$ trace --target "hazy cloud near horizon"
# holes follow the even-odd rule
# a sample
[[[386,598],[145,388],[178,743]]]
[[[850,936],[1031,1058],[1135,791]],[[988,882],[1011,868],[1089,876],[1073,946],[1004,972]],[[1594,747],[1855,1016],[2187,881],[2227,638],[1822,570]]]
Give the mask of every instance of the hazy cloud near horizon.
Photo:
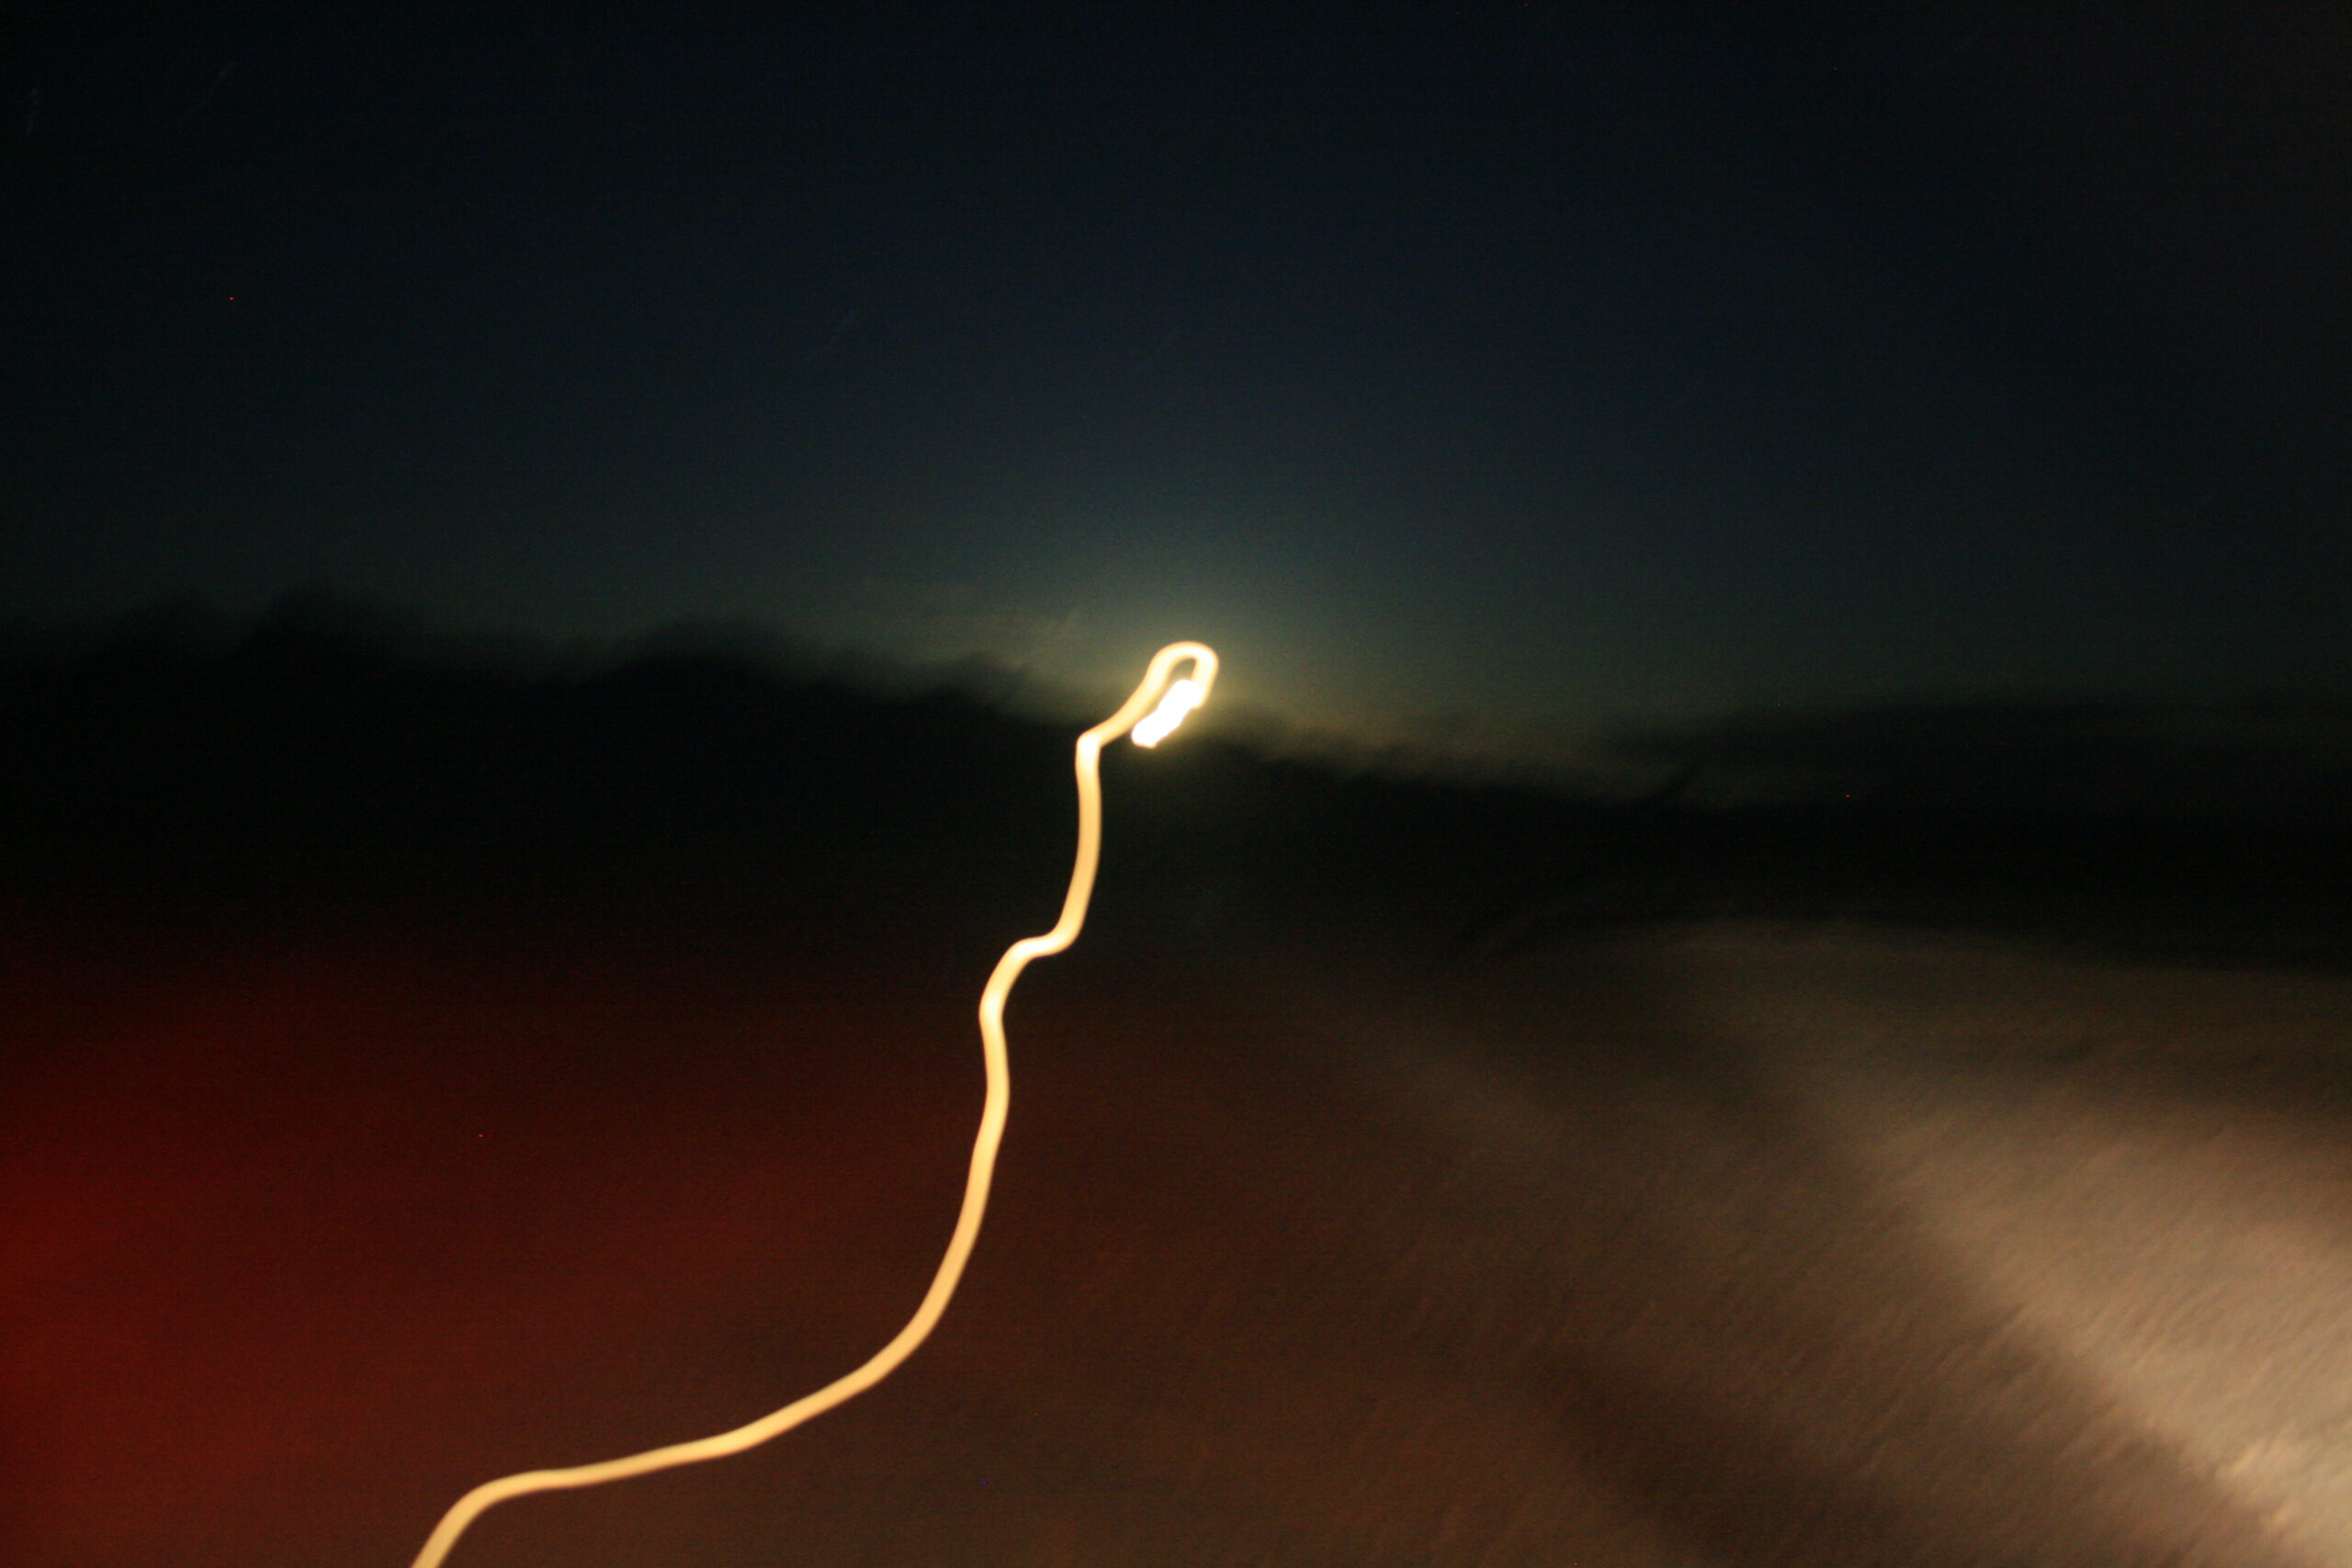
[[[2335,823],[2352,821],[2352,704],[2219,705],[2146,701],[2067,702],[2022,699],[1733,708],[1680,719],[1530,723],[1513,729],[1469,708],[1369,716],[1356,728],[1306,723],[1247,700],[1220,701],[1193,721],[1195,733],[1224,738],[1263,754],[1404,776],[1529,783],[1615,799],[1657,798],[1696,807],[1796,802],[1838,803],[1870,811],[2059,809],[2109,815]],[[38,683],[40,671],[109,650],[208,660],[232,656],[256,639],[424,672],[469,672],[521,682],[577,679],[647,659],[739,665],[785,684],[827,679],[882,696],[950,686],[1013,715],[1058,728],[1089,722],[1126,689],[1060,677],[1039,650],[1083,645],[1083,618],[1003,608],[963,584],[876,582],[876,622],[897,638],[822,643],[750,620],[691,619],[617,637],[554,639],[510,629],[466,628],[368,599],[312,588],[246,615],[187,598],[114,616],[17,623],[0,628],[0,664]]]

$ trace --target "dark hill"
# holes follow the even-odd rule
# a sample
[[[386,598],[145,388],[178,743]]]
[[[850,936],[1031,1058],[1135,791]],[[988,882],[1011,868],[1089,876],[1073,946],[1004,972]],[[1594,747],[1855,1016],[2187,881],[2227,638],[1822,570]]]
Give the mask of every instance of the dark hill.
[[[415,898],[623,911],[650,903],[790,919],[1031,923],[1051,919],[1070,851],[1069,728],[1015,716],[963,684],[903,682],[895,694],[745,638],[671,639],[601,659],[452,654],[359,612],[306,601],[240,625],[220,617],[133,621],[103,635],[20,648],[0,666],[0,886],[20,902],[62,897],[252,908]],[[2341,780],[2306,768],[2290,813],[2165,813],[2100,781],[2169,774],[2227,799],[2233,776],[2278,777],[2259,748],[2169,741],[2098,713],[1916,710],[1644,741],[1627,750],[1679,771],[1649,797],[1623,803],[1287,761],[1200,735],[1148,756],[1121,746],[1107,755],[1112,857],[1098,917],[1170,906],[1191,926],[1273,913],[1293,898],[1382,905],[1453,938],[1457,957],[1494,953],[1643,922],[1713,917],[1860,920],[1973,928],[2005,936],[2248,961],[2334,964],[2343,958],[2352,833]],[[1775,795],[1710,788],[1759,764],[1806,774],[1815,787]]]

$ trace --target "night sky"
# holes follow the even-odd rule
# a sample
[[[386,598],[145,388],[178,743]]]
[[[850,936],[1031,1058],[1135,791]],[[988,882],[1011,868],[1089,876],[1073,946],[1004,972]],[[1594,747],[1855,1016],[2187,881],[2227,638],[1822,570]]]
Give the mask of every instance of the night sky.
[[[2193,700],[2344,696],[2352,636],[2352,17],[2335,5],[1961,6],[842,6],[826,21],[785,6],[74,6],[17,35],[0,151],[0,617],[83,616],[183,594],[241,609],[323,586],[462,625],[607,637],[684,618],[741,618],[910,658],[983,653],[1050,680],[1123,687],[1151,647],[1197,636],[1227,655],[1226,694],[1316,725],[1508,748],[1603,717],[1970,694],[2091,693]]]

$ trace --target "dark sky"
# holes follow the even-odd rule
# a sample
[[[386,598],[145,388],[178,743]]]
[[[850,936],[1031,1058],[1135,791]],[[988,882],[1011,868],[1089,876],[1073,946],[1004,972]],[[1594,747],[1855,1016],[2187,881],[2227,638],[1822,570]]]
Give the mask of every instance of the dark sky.
[[[194,592],[239,607],[321,583],[458,620],[575,634],[731,615],[923,656],[983,650],[1056,678],[1123,682],[1159,641],[1193,635],[1226,652],[1230,692],[1313,721],[1505,739],[1603,716],[1997,689],[2209,697],[2346,694],[2352,595],[2352,13],[2336,5],[1875,6],[62,6],[10,51],[0,258],[0,616],[77,615]]]

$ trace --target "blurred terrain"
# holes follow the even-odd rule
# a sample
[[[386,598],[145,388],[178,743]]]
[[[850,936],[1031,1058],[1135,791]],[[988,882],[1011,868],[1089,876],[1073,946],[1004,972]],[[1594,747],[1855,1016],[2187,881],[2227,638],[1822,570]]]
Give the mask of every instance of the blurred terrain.
[[[2352,1564],[2352,812],[2340,712],[1973,705],[1739,721],[1619,739],[1625,790],[1606,798],[1271,754],[1211,731],[1105,757],[1109,841],[1093,919],[1078,948],[1031,971],[1010,1010],[1015,1100],[1004,1168],[971,1277],[934,1341],[882,1389],[756,1453],[683,1473],[497,1509],[458,1551],[459,1563]],[[243,623],[180,611],[14,646],[0,684],[0,1560],[70,1567],[405,1562],[442,1508],[477,1480],[693,1437],[756,1416],[862,1360],[912,1310],[951,1221],[980,1089],[972,1003],[1002,946],[1052,922],[1070,855],[1069,728],[1016,716],[996,675],[888,680],[735,633],[677,636],[594,658],[435,644],[354,608],[307,602]]]

